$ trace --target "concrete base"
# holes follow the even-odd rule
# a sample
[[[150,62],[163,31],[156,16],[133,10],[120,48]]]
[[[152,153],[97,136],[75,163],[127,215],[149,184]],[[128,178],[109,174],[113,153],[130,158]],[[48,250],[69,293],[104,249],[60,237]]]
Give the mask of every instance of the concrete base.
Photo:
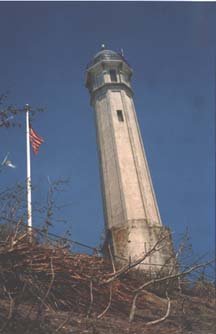
[[[167,238],[161,242],[157,247],[161,249],[153,253],[135,268],[136,270],[148,272],[148,274],[161,272],[168,273],[174,267],[174,252],[169,229],[165,227],[151,224],[145,220],[131,220],[119,227],[114,227],[107,232],[107,237],[104,246],[105,254],[109,254],[108,245],[110,245],[117,267],[121,267],[130,262],[132,263],[140,258],[151,249],[156,243],[159,240],[164,236]]]

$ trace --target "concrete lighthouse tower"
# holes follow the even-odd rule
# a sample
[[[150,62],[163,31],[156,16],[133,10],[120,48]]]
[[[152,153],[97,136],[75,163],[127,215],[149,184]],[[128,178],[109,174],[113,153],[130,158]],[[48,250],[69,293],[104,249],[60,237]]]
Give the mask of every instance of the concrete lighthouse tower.
[[[131,85],[132,70],[123,55],[107,49],[103,45],[101,51],[96,54],[87,66],[86,79],[86,86],[89,90],[91,97],[91,104],[95,111],[95,118],[100,165],[103,200],[106,231],[106,237],[105,246],[109,244],[113,252],[116,263],[120,262],[121,266],[126,261],[134,261],[150,250],[160,237],[161,233],[166,231],[162,224],[148,166],[141,136],[133,100],[133,91]],[[139,269],[144,270],[158,271],[166,263],[171,251],[171,244],[169,240],[162,250],[155,252],[140,265]]]

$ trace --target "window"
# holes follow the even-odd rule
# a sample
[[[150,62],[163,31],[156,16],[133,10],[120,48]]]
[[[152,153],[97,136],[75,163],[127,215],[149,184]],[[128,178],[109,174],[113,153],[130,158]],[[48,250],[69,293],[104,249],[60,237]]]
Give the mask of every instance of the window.
[[[127,73],[124,73],[123,78],[124,76],[124,81],[127,82],[129,82],[129,77]]]
[[[97,87],[102,85],[103,83],[103,75],[104,74],[100,73],[96,75],[95,78],[95,86]]]
[[[110,70],[110,78],[112,82],[117,82],[117,77],[116,70]]]
[[[124,122],[124,120],[122,110],[117,110],[117,115],[119,122]]]

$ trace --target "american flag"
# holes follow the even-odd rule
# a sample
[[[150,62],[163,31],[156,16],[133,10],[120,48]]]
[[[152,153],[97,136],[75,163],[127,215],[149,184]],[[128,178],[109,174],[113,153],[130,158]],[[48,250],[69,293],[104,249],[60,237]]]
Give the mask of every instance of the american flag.
[[[30,126],[30,140],[34,154],[37,155],[41,144],[44,142],[43,138],[36,133],[33,129],[31,125]]]

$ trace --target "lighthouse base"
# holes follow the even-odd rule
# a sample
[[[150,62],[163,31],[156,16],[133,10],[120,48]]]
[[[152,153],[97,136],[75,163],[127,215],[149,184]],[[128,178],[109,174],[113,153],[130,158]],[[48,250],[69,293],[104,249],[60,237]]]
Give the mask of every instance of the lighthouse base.
[[[120,268],[128,264],[132,265],[137,261],[144,259],[132,269],[145,272],[151,276],[159,272],[162,275],[176,272],[176,266],[172,241],[169,228],[152,224],[146,220],[131,220],[123,225],[109,229],[107,232],[106,239],[104,245],[104,252],[105,256],[110,256],[112,254],[116,267]]]

